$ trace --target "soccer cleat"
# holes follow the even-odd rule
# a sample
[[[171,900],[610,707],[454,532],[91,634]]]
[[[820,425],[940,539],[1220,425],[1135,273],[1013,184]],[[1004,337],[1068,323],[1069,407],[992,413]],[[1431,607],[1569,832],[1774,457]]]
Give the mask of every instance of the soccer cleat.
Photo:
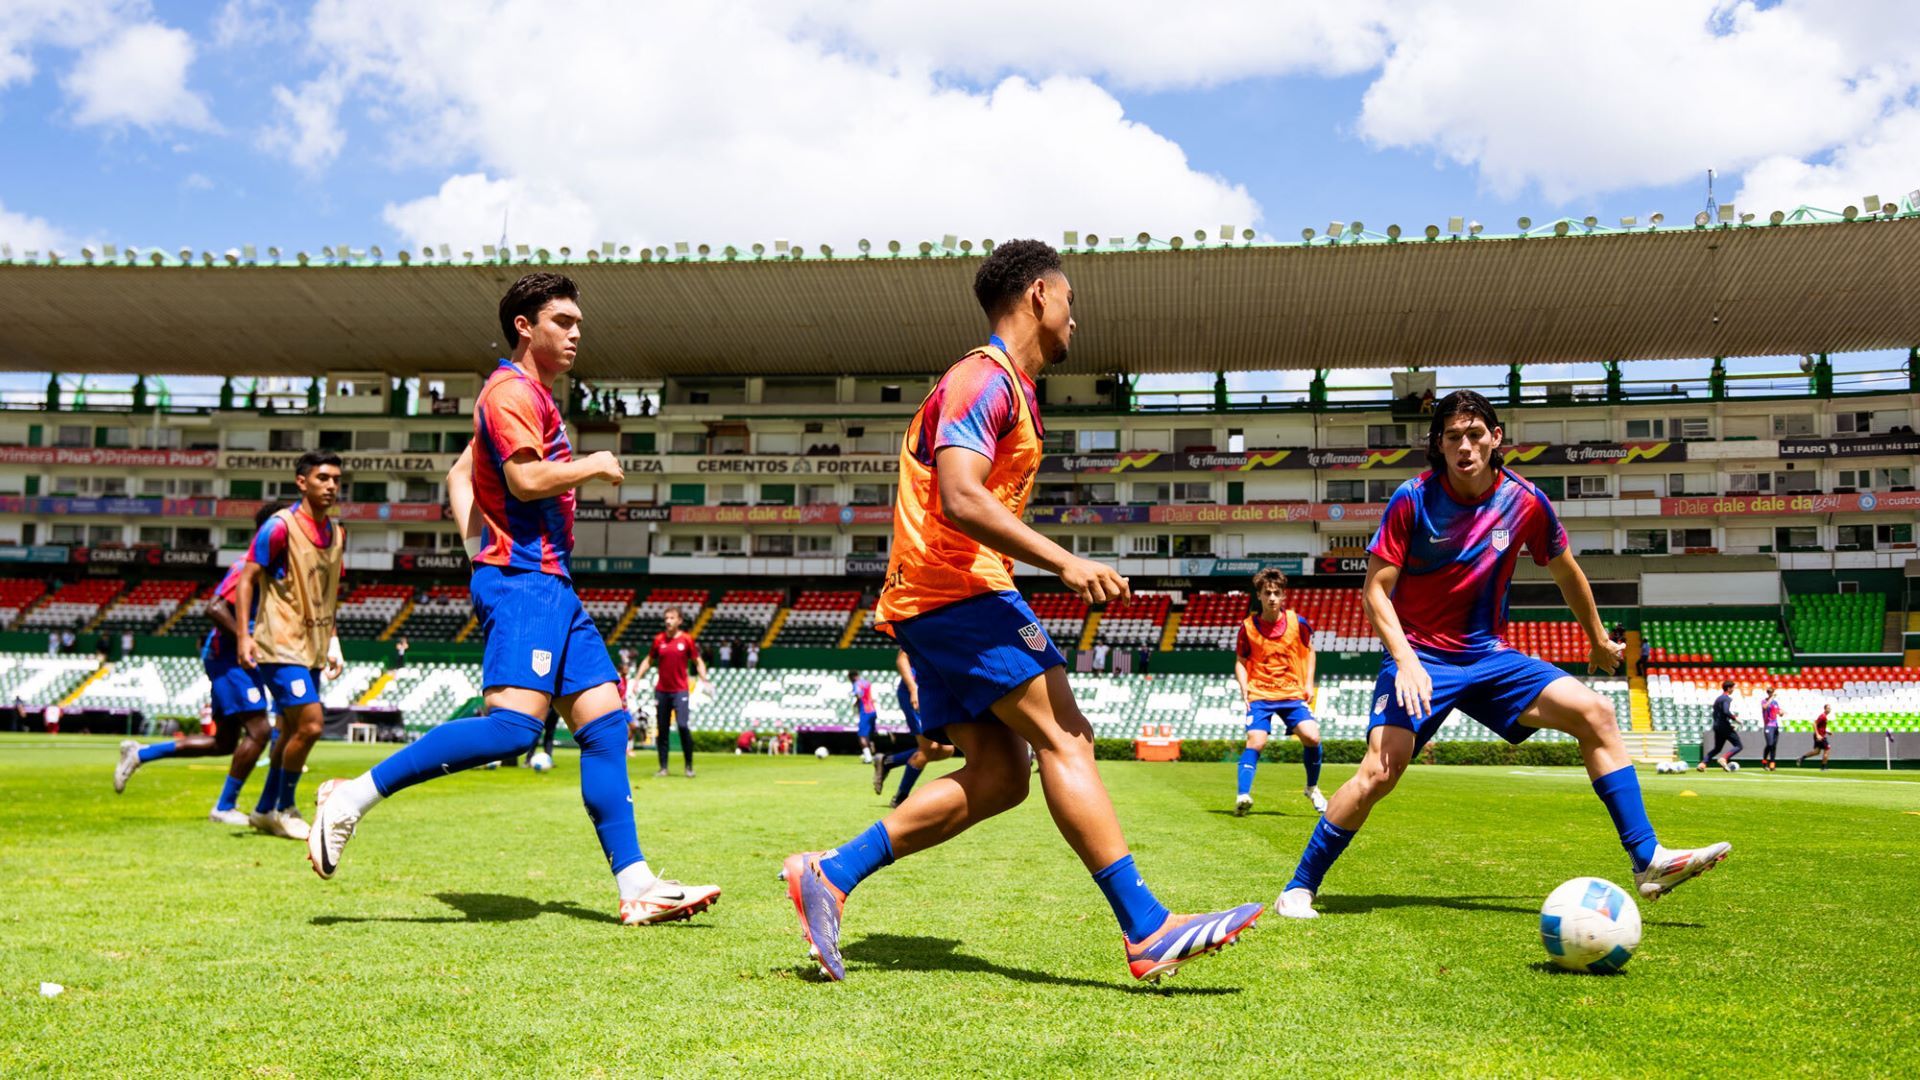
[[[904,801],[901,797],[897,795],[891,799],[889,803],[890,808],[896,809],[900,807]]]
[[[809,955],[817,961],[823,976],[834,981],[844,980],[846,974],[838,943],[842,914],[846,897],[819,871],[820,852],[803,852],[788,856],[784,861],[780,876],[798,913],[803,936],[810,946]]]
[[[306,823],[299,819],[296,811],[293,825],[288,822],[285,811],[271,811],[263,813],[255,811],[248,814],[248,824],[257,831],[284,838],[303,840],[308,837],[308,828]],[[299,830],[297,836],[294,831],[296,828]]]
[[[287,838],[303,842],[308,839],[311,831],[309,824],[305,821],[297,807],[290,807],[275,813],[281,830],[279,834]]]
[[[1196,915],[1170,915],[1157,931],[1142,943],[1125,942],[1131,975],[1141,981],[1157,981],[1173,974],[1185,962],[1234,943],[1239,935],[1253,925],[1264,909],[1264,904],[1250,903],[1222,911]]]
[[[1656,900],[1686,881],[1711,869],[1727,858],[1730,852],[1730,843],[1721,842],[1697,849],[1677,850],[1657,846],[1653,857],[1645,868],[1635,872],[1634,876],[1639,894],[1647,900]]]
[[[662,767],[654,774],[655,778],[665,778],[669,776],[669,769]]]
[[[1235,817],[1245,816],[1251,810],[1253,803],[1251,795],[1245,793],[1237,795],[1234,810]]]
[[[1319,914],[1312,906],[1315,894],[1303,888],[1293,888],[1285,891],[1276,899],[1274,907],[1277,914],[1288,918],[1305,920],[1318,918]]]
[[[873,768],[872,787],[875,794],[879,796],[883,793],[885,782],[888,773],[888,769],[885,758],[876,757],[873,762]]]
[[[121,742],[119,749],[119,759],[116,766],[113,779],[115,793],[123,793],[129,779],[142,763],[138,757],[141,746],[136,740],[128,739]]]
[[[213,823],[231,826],[244,827],[249,826],[249,815],[236,809],[214,809],[209,812],[208,820]]]
[[[316,874],[323,879],[330,879],[337,870],[345,845],[352,837],[357,826],[358,815],[348,815],[341,807],[329,805],[333,794],[347,780],[336,778],[321,783],[316,795],[316,818],[305,838],[307,843],[309,860]]]
[[[1305,794],[1316,813],[1324,814],[1327,810],[1329,804],[1327,799],[1317,786],[1309,786],[1304,789]]]
[[[869,764],[873,762],[874,756],[869,749],[863,749],[861,755],[861,762],[864,764]]]
[[[684,776],[687,778],[693,778],[695,775],[695,771],[690,765],[684,768]]]
[[[705,910],[718,900],[721,892],[719,886],[687,886],[675,880],[657,878],[641,897],[620,900],[620,921],[625,925],[647,925],[686,919]]]

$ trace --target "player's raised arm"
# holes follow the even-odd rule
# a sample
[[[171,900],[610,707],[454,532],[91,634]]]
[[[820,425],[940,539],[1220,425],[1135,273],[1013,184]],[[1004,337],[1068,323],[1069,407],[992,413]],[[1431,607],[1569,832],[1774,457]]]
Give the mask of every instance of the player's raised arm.
[[[1570,550],[1563,550],[1546,564],[1566,602],[1590,640],[1589,670],[1611,674],[1618,670],[1624,654],[1624,644],[1612,641],[1602,621],[1588,580]]]
[[[993,461],[972,449],[947,445],[936,452],[936,472],[942,514],[964,535],[1002,554],[1058,575],[1069,588],[1088,603],[1102,603],[1130,596],[1129,581],[1110,566],[1073,555],[1020,520],[985,486]]]
[[[1431,711],[1432,681],[1407,638],[1390,597],[1398,581],[1400,568],[1376,554],[1370,556],[1367,574],[1362,593],[1363,607],[1385,650],[1393,659],[1397,669],[1395,680],[1396,701],[1410,714],[1424,719]]]

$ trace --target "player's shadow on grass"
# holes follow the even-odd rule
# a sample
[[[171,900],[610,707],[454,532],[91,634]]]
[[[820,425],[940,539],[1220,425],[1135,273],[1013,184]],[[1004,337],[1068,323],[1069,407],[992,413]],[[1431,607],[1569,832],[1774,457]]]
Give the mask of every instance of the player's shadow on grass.
[[[1278,810],[1250,810],[1244,815],[1237,814],[1231,809],[1212,808],[1206,812],[1220,816],[1235,816],[1258,817],[1265,816],[1284,817],[1307,816],[1303,814],[1297,815]],[[1319,814],[1312,815],[1317,818]]]
[[[617,915],[565,901],[544,902],[525,897],[503,894],[445,892],[434,894],[434,898],[457,910],[460,915],[418,916],[353,916],[319,915],[312,918],[309,924],[317,926],[363,923],[411,923],[424,924],[501,923],[531,920],[545,914],[555,914],[596,922],[617,922]]]
[[[1318,899],[1319,907],[1323,915],[1354,915],[1401,907],[1434,907],[1460,911],[1533,915],[1539,915],[1539,907],[1519,906],[1489,901],[1516,901],[1522,898],[1507,896],[1421,896],[1379,894],[1375,895],[1337,895]],[[1646,920],[1646,924],[1666,928],[1699,929],[1702,924],[1673,921]]]
[[[922,936],[874,934],[843,946],[842,956],[847,961],[882,970],[942,971],[993,975],[1024,983],[1112,990],[1129,993],[1175,996],[1207,996],[1239,994],[1239,987],[1207,987],[1134,985],[1064,976],[1007,966],[958,952],[960,941]],[[810,964],[805,970],[814,971]]]

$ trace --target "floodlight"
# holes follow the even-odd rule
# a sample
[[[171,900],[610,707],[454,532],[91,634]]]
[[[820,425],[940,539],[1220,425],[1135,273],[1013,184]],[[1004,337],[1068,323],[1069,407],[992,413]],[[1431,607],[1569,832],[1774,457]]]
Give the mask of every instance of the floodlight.
[[[1848,205],[1843,209],[1842,216],[1845,221],[1852,221],[1856,219],[1858,215],[1858,208],[1853,205]]]
[[[1063,240],[1064,246],[1070,247],[1077,246],[1079,242],[1079,232],[1076,230],[1068,230],[1063,233]]]
[[[1582,223],[1585,228],[1590,230],[1596,227],[1598,223],[1597,216],[1589,215],[1582,219]]]
[[[309,254],[304,251],[298,251],[296,257],[298,264],[304,267],[308,265],[310,260]]]
[[[1651,226],[1660,226],[1664,221],[1664,214],[1660,212],[1655,212],[1650,215],[1649,220]]]
[[[1527,216],[1522,216],[1517,219],[1516,225],[1519,231],[1525,232],[1531,229],[1533,224],[1531,218]]]
[[[600,245],[600,254],[604,257],[612,257],[615,253],[615,243],[604,241]]]
[[[1241,234],[1242,240],[1250,242],[1255,239],[1255,231],[1250,227],[1242,230]]]
[[[466,262],[471,263],[474,258],[474,253],[470,250],[463,250],[462,257]]]
[[[240,254],[238,250],[230,248],[226,250],[223,257],[228,266],[237,266],[240,260]],[[90,250],[87,254],[90,259],[91,256]]]
[[[547,263],[550,259],[550,251],[543,247],[537,250],[536,256],[540,263]]]
[[[640,255],[640,260],[644,263],[650,263],[653,259],[653,252],[651,248],[642,248]]]
[[[1475,220],[1468,223],[1468,231],[1470,236],[1478,236],[1483,230],[1483,226],[1479,221]]]
[[[1427,240],[1436,240],[1439,235],[1440,231],[1438,226],[1430,224],[1424,228],[1424,234]]]
[[[95,257],[95,251],[89,246],[84,246],[81,250],[82,257],[88,262],[92,262]]]
[[[1099,236],[1092,234],[1088,234],[1086,238],[1087,246],[1091,248],[1097,247],[1099,242]],[[986,250],[991,250],[991,243],[989,240],[985,245]]]
[[[118,257],[118,250],[116,244],[108,243],[103,246],[103,257],[107,259],[113,259]]]
[[[676,256],[684,257],[689,254],[690,245],[689,242],[683,240],[673,242],[673,251]]]
[[[865,238],[860,238],[857,243],[858,250],[864,254],[868,253],[871,248],[871,242]]]
[[[1709,224],[1710,216],[1706,211],[1702,210],[1695,215],[1694,220],[1695,227],[1704,227]]]
[[[203,265],[209,267],[214,266],[215,258],[212,252],[208,251],[202,251],[201,256]],[[57,259],[57,252],[49,252],[49,255]]]
[[[1738,216],[1740,224],[1746,224],[1751,222],[1756,215],[1751,212],[1741,212]]]
[[[789,240],[782,238],[776,238],[774,242],[774,250],[776,254],[785,254],[789,247]]]
[[[788,254],[789,258],[797,260],[805,257],[805,246],[800,244],[792,244],[789,248]]]
[[[530,253],[528,244],[518,244],[514,246],[514,253],[516,257],[524,259],[528,257]]]
[[[1386,230],[1387,236],[1392,240],[1397,240],[1401,235],[1401,227],[1396,224],[1390,224]]]
[[[898,254],[901,249],[901,243],[897,240],[890,240],[888,243],[888,251],[893,254]]]
[[[930,255],[933,249],[933,244],[929,241],[921,241],[918,246],[919,254],[924,257]]]
[[[438,254],[441,259],[447,259],[451,257],[451,252],[449,244],[441,243],[438,248]]]
[[[1151,237],[1149,233],[1144,231],[1137,234],[1135,240],[1138,245],[1145,246],[1151,242]]]
[[[1326,231],[1329,237],[1337,240],[1343,233],[1345,226],[1341,221],[1331,221]]]
[[[986,238],[981,241],[982,252],[991,253],[994,247],[994,241],[990,238]]]
[[[153,266],[160,266],[164,265],[165,257],[163,253],[157,249],[150,253],[149,260]]]
[[[957,236],[953,234],[944,234],[940,245],[945,249],[950,251],[957,248],[958,240]]]
[[[1203,229],[1195,230],[1194,237],[1196,242],[1204,243],[1207,238],[1207,232]]]
[[[601,256],[597,250],[590,248],[586,252],[586,258],[589,263],[597,264],[600,260]]]
[[[398,261],[403,265],[409,265],[412,257],[410,252],[405,249],[400,249],[397,254]]]
[[[497,254],[497,250],[493,244],[485,244],[482,248],[483,256],[488,259],[494,258]],[[331,253],[330,249],[323,248],[323,252],[329,257],[331,257]]]
[[[1717,208],[1718,221],[1723,224],[1732,222],[1736,217],[1736,208],[1734,204],[1719,204]]]
[[[1786,214],[1780,210],[1775,210],[1770,213],[1768,220],[1770,225],[1777,226],[1783,223]]]
[[[751,245],[751,251],[757,258],[765,255],[765,244],[757,242]]]
[[[1629,228],[1634,227],[1637,223],[1637,217],[1633,216],[1623,216],[1619,218],[1619,223],[1622,228]]]
[[[1862,205],[1865,211],[1870,214],[1879,212],[1881,204],[1881,200],[1879,196],[1870,194],[1863,198]]]
[[[1883,215],[1890,217],[1894,215],[1897,211],[1897,205],[1894,201],[1890,200],[1883,200],[1881,211]]]
[[[557,250],[562,259],[568,259],[571,255],[571,251],[569,246],[562,246]]]
[[[618,254],[622,257],[626,257],[630,255],[631,251],[631,245],[621,245],[618,249]],[[445,252],[444,246],[442,251]]]
[[[138,259],[138,252],[135,247],[129,246],[124,253],[125,262],[130,266],[136,264]],[[4,260],[5,255],[0,255],[0,260]]]
[[[710,255],[711,251],[710,245],[703,243],[698,246],[696,250],[699,255],[703,257]]]
[[[1175,250],[1181,249],[1183,245],[1183,238],[1178,234],[1174,234],[1169,239],[1168,243],[1171,248]]]
[[[1364,223],[1358,219],[1349,224],[1349,231],[1355,238],[1359,237],[1365,232]]]
[[[1221,225],[1218,232],[1219,242],[1226,243],[1230,243],[1234,237],[1235,231],[1233,226],[1229,225]]]
[[[179,251],[179,260],[183,263],[191,263],[193,252],[191,248],[181,248]]]
[[[974,246],[973,241],[964,238],[960,243],[960,248],[963,253],[970,253]]]
[[[1457,216],[1453,216],[1448,219],[1447,231],[1451,234],[1456,235],[1463,231],[1464,225],[1464,218]]]
[[[1301,230],[1301,237],[1303,241],[1311,241],[1315,234],[1315,230],[1310,227],[1306,227]]]
[[[655,259],[663,261],[668,257],[669,250],[665,245],[661,245],[653,249]]]
[[[1565,219],[1560,219],[1555,222],[1553,226],[1553,234],[1557,237],[1564,237],[1568,235],[1569,231],[1569,222]]]
[[[376,261],[380,260],[382,257],[382,249],[377,245],[375,245],[370,248],[371,257]]]

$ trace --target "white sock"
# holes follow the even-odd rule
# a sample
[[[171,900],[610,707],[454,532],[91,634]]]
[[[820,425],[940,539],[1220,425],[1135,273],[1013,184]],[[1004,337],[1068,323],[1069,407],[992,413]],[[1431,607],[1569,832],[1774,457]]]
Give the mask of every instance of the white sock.
[[[657,879],[647,862],[643,859],[624,868],[615,874],[620,899],[625,900],[637,899],[649,890]]]
[[[369,772],[349,780],[330,794],[329,802],[335,803],[343,813],[356,818],[362,815],[383,799]]]

